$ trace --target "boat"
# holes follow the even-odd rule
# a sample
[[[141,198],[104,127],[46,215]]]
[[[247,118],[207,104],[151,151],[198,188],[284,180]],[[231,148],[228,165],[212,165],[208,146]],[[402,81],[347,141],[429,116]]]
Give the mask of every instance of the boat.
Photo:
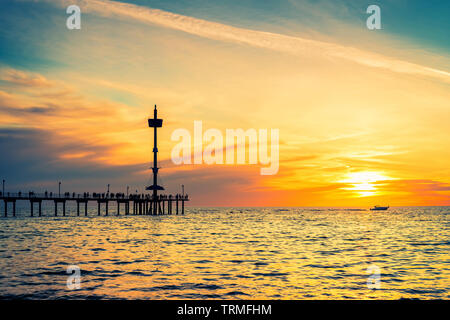
[[[369,209],[372,211],[385,210],[389,209],[389,206],[380,206],[376,205],[373,207]]]

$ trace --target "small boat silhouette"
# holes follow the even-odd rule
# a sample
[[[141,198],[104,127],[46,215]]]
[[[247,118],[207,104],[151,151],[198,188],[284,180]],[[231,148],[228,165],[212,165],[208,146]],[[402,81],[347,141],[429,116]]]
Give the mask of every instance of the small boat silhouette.
[[[372,211],[385,210],[389,209],[389,206],[380,206],[376,205],[373,207],[369,209]]]

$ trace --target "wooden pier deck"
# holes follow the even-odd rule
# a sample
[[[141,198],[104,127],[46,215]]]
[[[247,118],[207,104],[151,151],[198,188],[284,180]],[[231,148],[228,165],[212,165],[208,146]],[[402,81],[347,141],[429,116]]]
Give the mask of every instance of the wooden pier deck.
[[[54,201],[54,216],[58,216],[58,204],[62,203],[62,216],[66,216],[66,203],[70,201],[76,202],[77,208],[77,216],[80,216],[80,205],[84,208],[83,212],[84,216],[88,216],[88,212],[87,208],[88,202],[97,202],[97,214],[99,217],[102,213],[101,208],[103,203],[105,208],[104,215],[108,217],[109,211],[109,204],[115,202],[117,207],[116,215],[120,215],[121,204],[124,204],[124,215],[159,215],[184,214],[184,210],[185,202],[190,200],[187,195],[158,195],[155,197],[149,194],[135,194],[127,195],[120,193],[90,193],[86,192],[82,194],[76,193],[65,193],[60,195],[46,192],[41,194],[32,192],[24,193],[4,193],[0,192],[0,198],[4,203],[4,217],[8,217],[8,204],[12,204],[12,216],[16,216],[16,201],[29,201],[30,205],[30,216],[34,217],[34,208],[37,203],[37,216],[42,216],[42,201]],[[129,209],[132,205],[132,210]]]

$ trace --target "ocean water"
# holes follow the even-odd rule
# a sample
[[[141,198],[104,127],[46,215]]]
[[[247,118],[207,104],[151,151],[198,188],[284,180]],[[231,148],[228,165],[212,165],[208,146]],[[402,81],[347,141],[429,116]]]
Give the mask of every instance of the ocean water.
[[[185,216],[116,216],[112,205],[108,217],[97,217],[96,206],[89,206],[89,217],[76,217],[75,206],[67,206],[68,217],[53,217],[53,205],[44,206],[45,217],[29,217],[28,203],[19,204],[17,217],[4,218],[2,207],[0,222],[0,298],[55,299],[384,299],[416,298],[427,299],[449,299],[450,279],[450,240],[449,233],[450,207],[402,207],[376,212],[365,210],[330,208],[187,208]],[[68,276],[67,267],[74,264],[80,268],[80,289],[70,290],[67,285]],[[368,279],[371,284],[377,283],[378,290],[368,288]],[[368,270],[379,270],[379,280]]]

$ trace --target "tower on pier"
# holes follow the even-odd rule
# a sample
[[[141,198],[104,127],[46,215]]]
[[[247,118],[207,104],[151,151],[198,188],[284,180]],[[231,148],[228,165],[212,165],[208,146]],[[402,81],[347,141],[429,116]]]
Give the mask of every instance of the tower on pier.
[[[154,128],[154,143],[153,150],[154,158],[152,170],[153,172],[153,185],[146,187],[146,190],[153,190],[153,195],[154,199],[156,199],[158,190],[164,190],[164,188],[163,187],[158,185],[157,182],[158,169],[159,169],[157,165],[157,155],[158,151],[157,144],[157,128],[163,127],[162,126],[162,119],[158,119],[157,116],[157,109],[155,104],[154,113],[154,117],[149,119],[148,120],[148,126]]]

